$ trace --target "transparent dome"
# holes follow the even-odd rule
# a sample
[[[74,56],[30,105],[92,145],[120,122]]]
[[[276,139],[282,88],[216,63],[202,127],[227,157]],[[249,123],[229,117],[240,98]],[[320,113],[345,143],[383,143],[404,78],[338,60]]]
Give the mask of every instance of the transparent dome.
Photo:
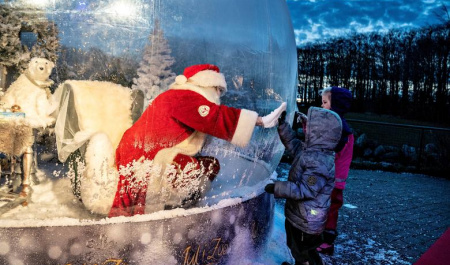
[[[55,64],[50,79],[55,82],[50,88],[53,94],[59,93],[59,111],[56,121],[56,138],[71,131],[73,140],[75,131],[86,129],[84,120],[95,116],[100,120],[113,120],[113,127],[128,126],[117,122],[114,112],[121,108],[120,104],[107,106],[118,94],[112,89],[102,86],[102,94],[98,99],[92,94],[83,95],[72,92],[78,81],[100,81],[104,84],[113,84],[131,91],[139,91],[131,102],[122,103],[131,108],[134,122],[157,95],[168,88],[187,66],[198,64],[213,64],[219,67],[227,82],[227,92],[221,97],[221,104],[255,111],[261,116],[267,115],[285,101],[290,118],[294,110],[297,79],[297,65],[295,41],[288,10],[284,0],[209,0],[205,1],[183,0],[106,0],[102,1],[42,0],[25,0],[20,1],[0,1],[4,27],[0,37],[5,44],[0,57],[1,76],[0,87],[7,89],[27,67],[31,58],[44,57]],[[96,246],[79,242],[89,241],[90,233],[96,236],[107,235],[112,239],[129,227],[121,223],[133,220],[141,224],[135,231],[145,230],[142,221],[159,220],[185,214],[172,210],[164,214],[142,217],[105,218],[86,209],[77,198],[73,176],[75,170],[72,163],[77,155],[84,155],[88,140],[69,146],[66,139],[55,139],[55,135],[45,136],[35,132],[34,143],[35,164],[32,171],[30,196],[26,208],[13,199],[0,201],[1,211],[0,244],[13,244],[8,238],[36,240],[34,236],[22,234],[21,230],[9,230],[19,226],[37,228],[51,224],[51,230],[35,232],[35,236],[42,238],[41,252],[48,259],[60,262],[70,262],[81,253],[90,252],[77,260],[85,260]],[[255,219],[271,220],[266,208],[274,202],[263,195],[263,188],[275,171],[284,150],[275,128],[266,129],[256,127],[247,147],[237,147],[226,141],[209,136],[200,154],[215,157],[220,161],[220,171],[210,188],[198,202],[196,209],[182,209],[202,217],[190,219],[189,224],[208,217],[214,227],[209,230],[225,232],[227,244],[231,244],[238,232],[223,228],[217,217],[227,214],[227,226]],[[197,232],[172,234],[181,229],[166,229],[167,223],[160,221],[155,226],[171,233],[171,242],[186,246]],[[64,226],[82,226],[90,223],[97,228],[77,228],[65,239],[55,245],[51,243],[53,235],[65,233]],[[150,234],[132,232],[126,241],[144,242],[142,248],[152,240]],[[219,214],[215,209],[236,204],[236,197],[241,202],[256,199],[258,203],[250,203]],[[1,186],[14,186],[13,174],[9,175],[4,171],[0,182]],[[148,258],[132,256],[133,264],[148,264]],[[13,256],[12,246],[0,259]],[[173,222],[180,228],[187,224],[174,218]],[[116,238],[115,243],[118,248],[127,244]],[[18,251],[27,252],[32,251],[22,244]],[[73,93],[73,97],[62,101],[67,93]],[[96,262],[109,255],[104,248],[102,256]],[[212,238],[214,234],[197,231]],[[83,97],[91,103],[82,105]],[[209,206],[214,213],[204,213]],[[253,211],[243,216],[240,211]],[[16,164],[24,163],[19,156]],[[229,256],[226,262],[232,262],[233,257]],[[267,225],[259,232],[267,231]],[[178,261],[184,257],[174,256]],[[11,205],[6,211],[5,204]]]

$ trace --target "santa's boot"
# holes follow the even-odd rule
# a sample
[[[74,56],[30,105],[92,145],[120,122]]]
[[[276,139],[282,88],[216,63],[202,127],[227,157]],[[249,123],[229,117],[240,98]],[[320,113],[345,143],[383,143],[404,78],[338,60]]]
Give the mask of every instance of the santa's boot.
[[[199,200],[210,187],[211,186],[211,182],[215,179],[218,174],[220,170],[220,165],[219,161],[215,158],[210,156],[199,156],[194,158],[198,161],[198,168],[201,170],[197,173],[197,177],[201,179],[201,181],[196,189],[190,190],[189,194],[182,202],[182,208],[189,208],[196,205]]]
[[[219,161],[215,158],[211,156],[198,156],[200,157],[196,157],[199,162],[203,175],[207,176],[210,181],[214,180],[218,174],[220,170],[220,165]]]

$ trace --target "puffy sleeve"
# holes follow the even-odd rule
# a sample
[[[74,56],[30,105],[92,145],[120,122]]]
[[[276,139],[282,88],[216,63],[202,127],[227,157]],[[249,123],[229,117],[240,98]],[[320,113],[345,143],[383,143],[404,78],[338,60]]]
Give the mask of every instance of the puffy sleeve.
[[[292,156],[296,156],[300,155],[303,145],[301,141],[296,135],[296,134],[292,129],[288,123],[284,123],[279,126],[278,125],[278,130],[279,136],[281,141],[285,147],[287,152]]]
[[[279,181],[275,182],[275,187],[274,194],[276,198],[287,198],[295,200],[305,200],[312,199],[316,198],[322,189],[327,183],[327,179],[321,176],[310,175],[303,178],[299,182],[285,181]]]

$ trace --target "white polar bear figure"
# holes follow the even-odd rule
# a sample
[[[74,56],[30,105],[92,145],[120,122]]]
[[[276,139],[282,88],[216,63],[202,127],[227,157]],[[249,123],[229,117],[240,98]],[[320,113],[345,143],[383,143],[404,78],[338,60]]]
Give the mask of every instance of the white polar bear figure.
[[[17,80],[13,82],[6,92],[2,99],[6,108],[15,105],[20,105],[21,111],[25,113],[25,118],[29,125],[34,128],[47,127],[55,122],[55,118],[50,116],[54,111],[58,105],[53,101],[49,88],[53,84],[53,80],[48,79],[54,67],[54,63],[44,58],[32,58],[29,63],[25,72],[19,76]]]

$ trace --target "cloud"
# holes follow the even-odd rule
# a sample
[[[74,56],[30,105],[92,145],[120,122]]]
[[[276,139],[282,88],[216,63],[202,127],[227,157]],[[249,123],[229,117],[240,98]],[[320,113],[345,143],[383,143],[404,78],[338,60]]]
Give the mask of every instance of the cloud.
[[[296,37],[296,41],[297,45],[302,45],[309,42],[340,36],[350,33],[364,33],[376,31],[384,32],[394,28],[406,28],[421,27],[440,22],[434,12],[440,8],[441,3],[437,1],[433,0],[412,1],[406,0],[380,0],[376,1],[368,0],[312,0],[308,1],[296,0],[286,0],[290,11]]]

